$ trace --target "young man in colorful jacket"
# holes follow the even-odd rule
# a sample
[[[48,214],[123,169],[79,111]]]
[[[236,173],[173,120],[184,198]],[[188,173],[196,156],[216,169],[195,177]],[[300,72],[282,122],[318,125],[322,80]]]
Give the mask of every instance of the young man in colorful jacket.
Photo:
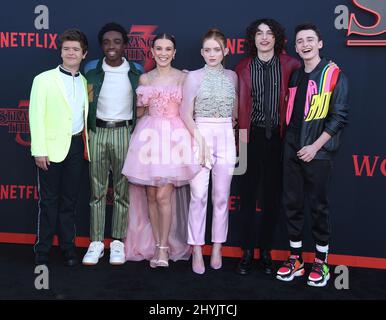
[[[284,149],[283,172],[284,177],[283,190],[283,199],[289,237],[291,254],[287,260],[277,272],[277,279],[284,281],[292,281],[294,277],[304,275],[304,265],[302,257],[302,245],[304,221],[304,197],[308,195],[310,206],[312,233],[316,245],[314,262],[308,278],[308,285],[319,287],[325,286],[330,276],[327,261],[330,237],[330,231],[329,206],[327,194],[331,175],[333,156],[340,146],[342,130],[348,122],[348,80],[338,67],[321,58],[319,50],[323,48],[323,42],[319,31],[314,24],[304,24],[296,27],[295,32],[295,45],[296,51],[304,62],[304,67],[296,71],[293,75],[290,82],[286,123],[288,127],[286,135]]]

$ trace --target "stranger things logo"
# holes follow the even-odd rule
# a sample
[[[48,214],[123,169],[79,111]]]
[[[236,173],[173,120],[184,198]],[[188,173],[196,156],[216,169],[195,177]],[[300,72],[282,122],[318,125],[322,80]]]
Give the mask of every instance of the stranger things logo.
[[[48,49],[57,49],[57,40],[58,34],[54,33],[48,33],[26,32],[7,32],[0,31],[0,48],[7,48],[30,47]]]
[[[15,139],[17,143],[23,146],[30,146],[29,114],[28,116],[29,100],[20,100],[17,108],[0,108],[0,127],[6,127],[9,134],[15,135]]]
[[[152,44],[155,37],[155,30],[159,27],[156,25],[132,25],[130,31],[128,35],[128,44],[126,50],[126,56],[128,60],[142,64],[144,67],[145,71],[149,71],[153,66],[153,61],[151,51]]]

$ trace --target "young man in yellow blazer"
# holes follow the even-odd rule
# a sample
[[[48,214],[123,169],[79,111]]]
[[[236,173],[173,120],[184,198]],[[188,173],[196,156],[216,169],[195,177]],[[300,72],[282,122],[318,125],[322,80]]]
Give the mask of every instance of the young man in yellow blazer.
[[[80,64],[87,54],[88,41],[85,34],[76,29],[68,29],[60,36],[62,64],[55,68],[42,73],[35,77],[31,90],[29,114],[31,138],[31,152],[38,170],[39,205],[36,242],[34,248],[36,265],[49,263],[49,255],[57,221],[60,246],[64,256],[66,265],[73,266],[78,263],[75,247],[75,210],[82,172],[85,163],[84,159],[89,160],[87,129],[88,100],[86,79],[79,73]]]

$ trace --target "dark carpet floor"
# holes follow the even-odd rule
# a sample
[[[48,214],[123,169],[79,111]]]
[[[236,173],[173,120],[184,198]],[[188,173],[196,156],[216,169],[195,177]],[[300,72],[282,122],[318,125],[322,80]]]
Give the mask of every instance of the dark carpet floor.
[[[128,262],[121,266],[111,266],[108,262],[108,250],[98,265],[90,267],[80,265],[72,268],[64,266],[61,254],[57,247],[53,248],[49,270],[49,290],[36,290],[34,283],[37,276],[34,272],[32,245],[0,244],[0,299],[25,299],[29,300],[50,299],[87,299],[152,300],[295,300],[305,299],[310,300],[371,300],[386,299],[386,270],[349,268],[349,290],[337,290],[334,285],[334,266],[332,266],[332,276],[326,288],[316,288],[308,287],[306,283],[306,277],[298,278],[289,283],[285,283],[263,274],[256,268],[249,276],[242,276],[235,274],[233,270],[237,260],[225,257],[222,270],[212,270],[209,266],[209,257],[205,257],[208,271],[203,275],[196,275],[191,270],[190,261],[171,262],[169,268],[157,269],[151,269],[146,261],[138,262]],[[85,248],[80,248],[78,252],[81,258],[85,252]],[[311,268],[307,264],[307,271]]]

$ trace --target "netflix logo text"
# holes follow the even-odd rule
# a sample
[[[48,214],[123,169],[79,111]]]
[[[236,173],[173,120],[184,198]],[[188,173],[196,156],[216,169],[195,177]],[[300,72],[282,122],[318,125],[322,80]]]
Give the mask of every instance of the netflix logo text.
[[[1,201],[6,200],[39,200],[39,197],[38,190],[37,186],[31,185],[0,185],[0,199]]]

